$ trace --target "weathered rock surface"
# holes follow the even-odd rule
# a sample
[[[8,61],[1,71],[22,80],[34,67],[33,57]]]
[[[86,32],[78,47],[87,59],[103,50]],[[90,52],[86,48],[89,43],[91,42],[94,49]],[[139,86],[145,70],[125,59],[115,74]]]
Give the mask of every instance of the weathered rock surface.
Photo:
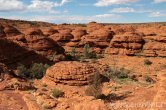
[[[96,72],[97,74],[97,70],[94,67],[89,65],[85,63],[75,62],[76,61],[72,62],[61,62],[57,63],[53,66],[47,69],[46,74],[44,78],[43,79],[44,82],[46,83],[50,81],[52,81],[56,83],[57,84],[65,84],[73,86],[79,86],[86,85],[92,82],[93,81],[92,77]]]
[[[0,38],[2,38],[6,36],[5,31],[4,33],[4,28],[0,23]]]
[[[42,31],[45,36],[50,36],[56,33],[58,33],[58,30],[51,28],[45,28],[47,29],[43,29]]]
[[[137,33],[126,33],[122,35],[118,35],[114,36],[110,43],[110,45],[105,51],[106,54],[114,54],[119,55],[117,54],[126,55],[135,55],[141,52],[144,42],[142,35]]]
[[[43,63],[49,63],[50,61],[44,57],[38,54],[34,51],[30,50],[27,49],[29,48],[22,47],[16,43],[13,42],[6,39],[0,39],[0,62],[5,64],[5,65],[10,67],[11,68],[16,68],[18,63],[20,63],[26,65],[31,65],[33,62],[40,63],[38,62]]]
[[[7,37],[11,37],[16,36],[21,34],[21,32],[19,30],[12,26],[8,25],[6,26],[4,26],[4,31]]]
[[[74,36],[74,39],[72,39],[73,43],[75,41],[80,41],[82,36],[86,35],[87,34],[86,30],[78,29],[76,29],[72,31],[72,35]]]
[[[166,57],[166,43],[162,42],[149,42],[144,45],[144,50],[143,48],[144,52],[143,50],[144,53],[144,56],[155,57],[159,56],[162,57]]]

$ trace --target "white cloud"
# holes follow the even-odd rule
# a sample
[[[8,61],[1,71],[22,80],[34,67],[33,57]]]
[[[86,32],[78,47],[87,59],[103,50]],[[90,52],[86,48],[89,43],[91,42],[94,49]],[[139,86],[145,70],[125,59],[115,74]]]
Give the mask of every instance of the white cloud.
[[[136,2],[139,0],[98,0],[98,2],[93,5],[101,7],[102,6],[107,6],[117,4],[126,4]]]
[[[158,11],[159,12],[153,12],[149,14],[149,17],[166,17],[166,14],[164,13],[162,13]]]
[[[87,23],[93,21],[104,23],[114,22],[118,22],[116,21],[121,17],[120,15],[112,14],[104,14],[102,15],[103,14],[99,15],[86,16],[70,15],[56,15],[58,16],[52,15],[44,16],[40,15],[32,16],[34,15],[29,16],[25,17],[27,16],[19,16],[17,15],[13,16],[9,16],[3,17],[9,19],[14,19],[18,20],[19,19],[23,20],[36,21],[43,21],[47,22],[58,23],[58,24],[61,23]]]
[[[59,3],[56,2],[55,1],[54,6],[62,6],[67,3],[71,1],[72,0],[63,0]]]
[[[157,3],[166,2],[166,0],[154,0],[154,3]]]
[[[23,2],[22,2],[19,0],[0,0],[0,11],[13,11],[24,10],[25,6],[24,6]]]
[[[68,2],[70,2],[70,0],[60,0],[62,1],[58,3],[54,1],[48,0],[31,0],[30,3],[31,4],[25,4],[23,1],[19,0],[0,0],[0,10],[1,12],[6,11],[27,11],[25,12],[33,11],[33,12],[35,11],[42,12],[57,13],[54,8],[60,6],[62,6]]]
[[[122,7],[118,8],[115,8],[109,11],[112,13],[147,13],[154,12],[152,10],[146,9],[140,8],[142,9],[137,9],[137,10],[133,8],[127,7]]]
[[[100,18],[119,18],[120,16],[121,15],[111,14],[98,14],[100,15],[95,15],[95,17]]]
[[[118,8],[115,8],[110,11],[110,12],[117,13],[124,13],[135,12],[135,9],[127,7],[122,8],[122,7]]]
[[[54,2],[42,0],[32,0],[30,5],[28,6],[27,7],[28,11],[48,11],[50,13],[55,13],[57,12],[53,10],[54,6]]]

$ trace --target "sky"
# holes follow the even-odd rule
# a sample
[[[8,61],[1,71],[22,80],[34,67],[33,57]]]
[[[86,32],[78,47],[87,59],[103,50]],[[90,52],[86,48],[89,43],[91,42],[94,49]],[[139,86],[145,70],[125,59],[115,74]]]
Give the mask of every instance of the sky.
[[[132,23],[153,22],[165,22],[166,20],[166,0],[0,0],[0,18],[14,19],[19,20],[41,21],[55,23],[59,24],[62,23],[87,23],[93,21],[99,22],[102,23]]]

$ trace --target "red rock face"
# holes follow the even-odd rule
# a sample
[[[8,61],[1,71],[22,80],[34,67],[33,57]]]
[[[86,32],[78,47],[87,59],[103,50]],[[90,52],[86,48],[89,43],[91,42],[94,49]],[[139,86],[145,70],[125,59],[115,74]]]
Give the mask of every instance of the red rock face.
[[[0,62],[6,64],[6,66],[7,66],[13,69],[14,67],[14,69],[18,66],[19,62],[21,64],[27,65],[31,65],[33,62],[40,63],[48,63],[48,64],[52,62],[50,61],[46,58],[42,56],[41,55],[36,53],[35,51],[29,50],[29,48],[22,47],[19,45],[18,44],[6,39],[0,39]]]
[[[16,36],[21,34],[21,32],[14,27],[9,25],[5,26],[4,27],[4,31],[7,37],[11,37]]]
[[[162,57],[166,57],[166,43],[164,39],[160,40],[162,39],[155,41],[150,41],[144,45],[144,50],[143,48],[144,52],[143,50],[144,56],[157,57],[157,56]]]
[[[104,25],[99,23],[93,22],[89,22],[91,23],[87,24],[87,32],[90,33],[94,31],[98,30],[104,27]]]
[[[4,32],[6,35],[6,37],[0,38],[0,43],[1,41],[0,48],[1,62],[2,62],[8,65],[10,63],[14,63],[11,65],[17,65],[18,62],[23,63],[21,64],[30,65],[34,60],[34,62],[51,63],[50,59],[46,58],[48,57],[48,53],[50,55],[56,52],[56,55],[64,55],[64,49],[60,46],[56,42],[49,38],[45,36],[41,30],[36,28],[31,28],[26,30],[22,30],[23,34],[15,28],[11,26],[5,25],[7,27],[1,27],[2,31],[4,30]],[[56,59],[59,60],[59,59],[60,58]],[[38,62],[37,60],[38,58]],[[28,60],[30,61],[27,61]]]
[[[47,29],[43,29],[42,31],[45,36],[50,36],[56,33],[58,33],[58,30],[51,28],[45,28]]]
[[[4,33],[4,28],[0,23],[0,38],[2,38],[6,36],[5,31]]]
[[[143,36],[137,33],[125,33],[127,34],[119,35],[114,36],[110,43],[110,45],[105,51],[105,53],[115,54],[130,55],[134,55],[140,52],[141,52],[143,44],[144,44]]]
[[[39,29],[37,28],[29,28],[31,29],[24,30],[23,34],[24,33],[26,35],[43,35],[44,36],[43,32]]]
[[[86,35],[87,34],[86,30],[78,29],[76,29],[72,31],[72,35],[74,36],[74,39],[72,39],[73,43],[75,41],[80,41],[82,36]]]

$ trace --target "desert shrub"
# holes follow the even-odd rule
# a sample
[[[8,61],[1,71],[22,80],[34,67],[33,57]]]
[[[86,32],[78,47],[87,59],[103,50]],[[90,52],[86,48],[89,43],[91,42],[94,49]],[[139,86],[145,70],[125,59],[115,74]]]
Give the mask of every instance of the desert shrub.
[[[145,59],[144,61],[144,65],[151,65],[152,63],[149,59]]]
[[[77,48],[73,47],[70,53],[71,56],[75,57],[77,52],[76,53],[76,49]]]
[[[71,61],[73,60],[73,56],[69,53],[67,53],[66,56],[66,60]]]
[[[90,58],[97,58],[97,56],[96,52],[92,51],[94,52],[90,52],[89,55]]]
[[[84,59],[97,58],[97,56],[96,52],[92,51],[91,50],[91,46],[90,48],[89,44],[85,44],[83,50],[83,55],[82,55]]]
[[[67,52],[66,59],[71,61],[75,60],[79,60],[80,57],[77,52],[75,47],[74,46],[68,54]]]
[[[51,105],[50,105],[45,104],[41,106],[45,109],[51,109],[52,108]]]
[[[43,83],[45,84],[42,84],[42,87],[47,87],[47,84]]]
[[[44,75],[46,71],[46,69],[50,66],[47,64],[38,63],[40,64],[36,63],[34,63],[29,69],[27,68],[23,65],[19,65],[17,68],[17,72],[18,76],[25,78],[36,79],[41,79]]]
[[[90,58],[90,48],[89,44],[85,44],[84,48],[83,49],[83,57],[86,59]]]
[[[126,68],[109,68],[105,73],[105,74],[108,78],[115,79],[122,79],[129,78],[129,75],[127,75],[131,72],[130,71],[125,69]]]
[[[85,94],[89,96],[93,96],[97,99],[102,97],[101,83],[101,81],[100,74],[98,73],[96,73],[93,78],[93,80],[92,84],[89,85],[85,91]]]
[[[151,77],[146,75],[145,77],[144,75],[144,80],[148,83],[155,83],[155,82]]]
[[[54,51],[51,55],[47,56],[48,59],[52,61],[54,61],[55,58],[57,54],[56,50],[55,53]]]
[[[43,77],[46,71],[46,69],[50,66],[46,64],[44,65],[41,63],[37,64],[39,63],[34,63],[29,70],[30,74],[30,78],[35,79],[35,78],[40,79]]]
[[[51,91],[51,95],[56,98],[61,97],[64,95],[64,94],[65,93],[60,90],[56,88]]]
[[[19,65],[17,68],[17,75],[24,78],[28,76],[29,76],[29,71],[24,65],[20,64]]]

